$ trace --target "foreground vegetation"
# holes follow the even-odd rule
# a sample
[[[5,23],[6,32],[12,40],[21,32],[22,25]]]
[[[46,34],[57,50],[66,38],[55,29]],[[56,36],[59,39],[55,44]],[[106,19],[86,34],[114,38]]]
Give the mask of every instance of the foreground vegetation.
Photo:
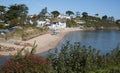
[[[11,57],[10,56],[10,60],[5,62],[0,69],[0,72],[3,73],[120,73],[120,47],[117,47],[109,53],[108,53],[105,55],[101,55],[100,52],[90,46],[89,47],[83,46],[81,46],[79,42],[75,42],[74,44],[71,44],[68,42],[61,47],[61,52],[57,52],[57,48],[55,51],[55,53],[49,54],[46,58],[38,56],[34,54],[36,45],[35,45],[31,51],[31,52],[24,50],[24,48],[15,55]],[[23,52],[25,52],[24,56],[23,53]]]

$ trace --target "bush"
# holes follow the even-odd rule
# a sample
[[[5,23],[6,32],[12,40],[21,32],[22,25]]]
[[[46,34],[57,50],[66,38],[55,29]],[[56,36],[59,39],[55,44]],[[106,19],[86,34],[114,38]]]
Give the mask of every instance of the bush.
[[[77,25],[75,21],[73,20],[69,20],[69,19],[66,21],[67,27],[76,27]]]
[[[30,51],[32,52],[26,52],[25,55],[22,55],[22,51],[25,49],[23,49],[17,53],[17,55],[10,57],[9,61],[7,61],[3,64],[1,69],[0,70],[1,73],[51,73],[52,71],[51,61],[43,57],[38,56],[34,54],[33,55],[34,48]]]
[[[19,73],[38,73],[36,72],[43,73],[50,73],[51,67],[51,62],[43,57],[40,57],[33,54],[34,55],[30,55],[26,57],[22,57],[18,59],[14,58],[12,58],[8,61],[6,61],[3,65],[1,69],[2,71],[0,72],[2,72],[5,73],[3,72],[8,73],[16,73],[14,72]]]
[[[17,54],[12,57],[10,57],[10,60],[5,62],[0,70],[0,73],[120,73],[120,47],[115,48],[111,53],[107,53],[106,55],[100,55],[100,51],[96,51],[96,49],[91,47],[92,46],[87,47],[85,46],[81,46],[79,42],[75,42],[74,44],[70,44],[70,42],[66,42],[66,44],[64,44],[61,46],[61,50],[58,52],[56,48],[55,53],[50,54],[47,59],[43,57],[38,56],[34,54],[36,46],[29,52],[25,50],[24,49],[24,48],[20,50]],[[25,54],[23,56],[22,53],[24,50]]]
[[[119,59],[118,54],[120,54],[120,52],[117,50],[120,50],[120,49],[116,48],[117,52],[115,52],[113,56],[112,54],[114,53],[111,53],[104,55],[100,55],[100,51],[95,51],[97,50],[91,47],[92,46],[87,47],[85,46],[81,46],[79,42],[75,42],[74,44],[70,44],[68,41],[65,45],[64,43],[62,47],[61,46],[61,51],[59,52],[54,53],[56,54],[52,54],[51,53],[50,58],[52,62],[53,68],[54,69],[56,73],[104,73],[119,72],[120,70],[120,69],[115,69],[113,68],[115,67],[119,68],[120,67],[120,63],[119,64],[118,62],[120,62],[120,58]],[[117,63],[117,64],[113,63],[116,62],[117,62]],[[114,70],[111,70],[112,67]]]
[[[0,29],[7,29],[9,27],[4,25],[5,24],[0,24]]]

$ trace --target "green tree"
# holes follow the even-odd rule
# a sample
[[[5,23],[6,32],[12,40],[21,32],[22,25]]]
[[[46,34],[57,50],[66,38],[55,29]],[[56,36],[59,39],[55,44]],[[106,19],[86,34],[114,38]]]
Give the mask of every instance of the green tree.
[[[28,7],[24,4],[18,4],[20,5],[14,4],[16,5],[12,5],[8,8],[9,10],[7,12],[7,16],[8,20],[10,20],[18,18],[25,18],[27,15],[28,11]]]
[[[67,19],[69,20],[66,21],[67,27],[76,27],[77,25],[75,21],[73,19],[71,20]]]
[[[59,14],[59,11],[55,11],[51,12],[53,15],[55,19],[58,15],[59,17],[60,12]]]
[[[94,15],[97,17],[100,15],[97,13]]]
[[[73,12],[69,10],[65,12],[67,13],[66,14],[70,16],[70,15],[74,15],[74,12]]]
[[[0,20],[5,20],[6,7],[7,6],[0,6]]]
[[[116,23],[119,28],[120,28],[120,19],[116,20]]]
[[[87,12],[83,12],[82,15],[83,18],[87,18],[88,17],[88,13]]]
[[[108,15],[104,15],[102,18],[102,20],[105,20],[106,21],[108,17],[106,16]]]
[[[120,24],[120,19],[118,19],[117,21],[116,19],[116,24]]]
[[[5,13],[6,12],[6,8],[5,10],[6,6],[0,6],[0,15]]]

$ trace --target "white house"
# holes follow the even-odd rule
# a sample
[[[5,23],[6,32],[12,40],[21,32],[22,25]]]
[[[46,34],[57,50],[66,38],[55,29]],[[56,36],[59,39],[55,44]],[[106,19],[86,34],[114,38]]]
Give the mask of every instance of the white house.
[[[71,19],[71,16],[63,15],[65,14],[61,14],[57,17],[63,19],[65,18],[66,19]]]
[[[85,21],[81,20],[75,20],[76,23],[80,25],[82,25],[86,23]]]
[[[23,23],[26,24],[32,24],[35,23],[31,20],[27,20]]]
[[[43,27],[46,23],[46,21],[42,21],[38,20],[36,21],[37,27]]]
[[[62,29],[66,28],[66,23],[64,22],[54,22],[50,24],[51,25],[47,27],[54,30],[60,29]]]

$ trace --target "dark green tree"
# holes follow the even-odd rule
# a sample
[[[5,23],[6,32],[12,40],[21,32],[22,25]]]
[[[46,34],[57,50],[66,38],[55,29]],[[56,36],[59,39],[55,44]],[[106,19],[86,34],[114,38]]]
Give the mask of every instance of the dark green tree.
[[[50,13],[54,16],[55,19],[58,15],[59,17],[60,12],[59,14],[59,11],[54,11]]]
[[[94,15],[97,17],[100,15],[97,13]]]
[[[120,28],[120,19],[116,20],[116,23],[119,28]]]
[[[18,18],[25,18],[27,15],[28,11],[28,7],[24,4],[18,4],[20,5],[14,4],[16,5],[12,5],[9,7],[6,15],[7,15],[8,20],[10,20]]]
[[[114,22],[114,20],[115,20],[113,16],[109,17],[108,16],[108,20],[112,22]]]
[[[74,12],[73,12],[69,10],[65,12],[67,13],[66,14],[70,16],[70,15],[74,15]]]
[[[5,10],[6,6],[0,6],[0,15],[5,13],[6,12],[6,8]]]
[[[118,19],[117,21],[116,19],[116,24],[120,24],[120,19]]]
[[[7,6],[0,6],[0,20],[5,20],[6,7]]]
[[[107,18],[107,15],[104,15],[102,18],[102,20],[107,20],[108,16]]]
[[[88,17],[88,13],[87,12],[83,12],[82,15],[83,18],[87,18]]]

